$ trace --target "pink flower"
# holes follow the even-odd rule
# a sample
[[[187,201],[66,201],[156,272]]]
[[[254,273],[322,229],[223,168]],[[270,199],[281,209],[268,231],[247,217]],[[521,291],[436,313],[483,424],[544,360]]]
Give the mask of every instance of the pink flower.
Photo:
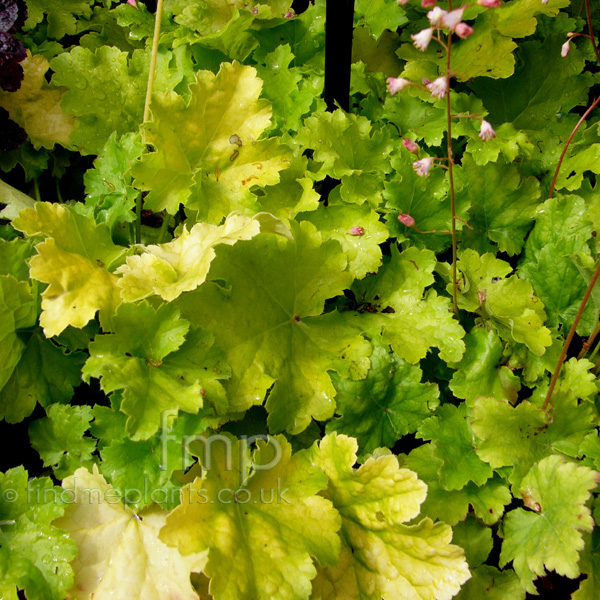
[[[456,27],[455,32],[461,39],[465,39],[470,36],[473,32],[474,31],[472,27],[467,24],[463,22],[460,22]]]
[[[416,48],[422,51],[426,50],[432,38],[434,30],[433,28],[427,28],[414,35],[410,35]]]
[[[406,4],[411,0],[397,0],[398,4],[398,5],[402,5]]]
[[[294,12],[292,10],[288,10],[284,16],[284,18],[288,19],[292,18],[296,16]]]
[[[414,227],[415,225],[415,221],[413,217],[407,214],[403,213],[398,216],[398,220],[403,224],[408,227]]]
[[[416,154],[418,154],[419,150],[419,148],[417,144],[412,140],[408,138],[404,138],[402,141],[403,146],[411,153]]]
[[[466,6],[448,12],[442,16],[441,21],[441,26],[453,32],[456,27],[462,20],[463,16]]]
[[[412,84],[409,80],[402,78],[397,78],[389,77],[387,80],[387,86],[388,90],[392,95]]]
[[[423,8],[431,7],[435,6],[437,0],[422,0],[422,2],[421,4]]]
[[[432,82],[425,83],[427,89],[428,89],[433,97],[444,98],[448,89],[446,77],[439,77]]]
[[[136,8],[137,8],[137,4],[136,0],[127,0],[127,2],[126,3]]]
[[[479,136],[483,141],[487,141],[491,139],[496,137],[496,134],[492,127],[490,123],[485,120],[482,120],[481,125]]]
[[[348,233],[351,235],[356,236],[362,236],[366,233],[365,232],[364,228],[360,226],[353,226]]]
[[[571,39],[569,39],[562,45],[561,50],[561,55],[562,57],[566,57],[569,53],[570,49],[570,43]]]
[[[479,1],[477,3],[481,6],[489,8],[496,8],[501,6],[502,2],[499,0],[477,0]]]
[[[427,157],[420,160],[413,162],[412,165],[418,176],[423,177],[429,177],[429,171],[434,162],[434,158]]]
[[[432,26],[436,27],[440,25],[442,19],[447,12],[439,7],[440,6],[435,6],[432,10],[427,13],[427,16]]]

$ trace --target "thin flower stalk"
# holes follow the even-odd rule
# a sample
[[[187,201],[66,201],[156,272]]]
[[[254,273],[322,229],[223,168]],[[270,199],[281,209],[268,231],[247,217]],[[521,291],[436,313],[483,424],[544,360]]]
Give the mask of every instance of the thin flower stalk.
[[[578,356],[578,360],[583,358],[593,343],[600,332],[600,324],[599,322],[594,331],[590,337],[584,342],[581,350]],[[597,346],[595,352],[597,352],[598,348]],[[589,359],[592,360],[592,358]]]

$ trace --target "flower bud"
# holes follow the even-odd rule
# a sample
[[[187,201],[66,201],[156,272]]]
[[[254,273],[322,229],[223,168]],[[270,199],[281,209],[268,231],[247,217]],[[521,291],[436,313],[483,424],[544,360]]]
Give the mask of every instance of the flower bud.
[[[356,236],[362,236],[366,233],[365,232],[364,228],[360,226],[353,226],[348,233],[351,235]]]
[[[569,53],[570,49],[570,39],[569,39],[562,45],[561,50],[561,55],[562,57],[566,57]]]
[[[434,30],[433,28],[427,28],[414,35],[410,35],[416,48],[422,51],[426,50],[432,38]]]
[[[502,2],[499,0],[478,0],[477,4],[484,7],[491,8],[496,8],[501,6]]]
[[[441,21],[441,26],[449,30],[450,31],[454,31],[456,27],[462,20],[466,6],[447,12],[442,16]]]
[[[412,84],[409,80],[402,78],[397,78],[389,77],[387,80],[387,89],[392,95]]]
[[[403,213],[398,216],[398,220],[403,224],[408,227],[414,227],[415,225],[415,221],[413,217],[407,214]]]
[[[492,127],[490,123],[485,120],[482,120],[481,125],[479,136],[483,141],[487,141],[491,139],[496,137],[496,134]]]
[[[448,89],[446,77],[441,76],[432,82],[425,83],[426,87],[430,92],[433,97],[444,98]]]
[[[421,5],[424,8],[432,7],[435,6],[437,0],[422,0]]]
[[[427,157],[417,161],[413,162],[412,165],[414,169],[419,177],[429,177],[429,171],[434,162],[434,158]]]
[[[411,0],[397,0],[398,5],[402,5],[406,4]]]
[[[412,140],[408,138],[404,138],[402,141],[403,146],[410,152],[414,154],[418,154],[419,150],[419,148],[417,144]]]
[[[473,28],[469,25],[463,22],[460,22],[456,27],[455,32],[461,39],[465,39],[470,36],[473,32]]]

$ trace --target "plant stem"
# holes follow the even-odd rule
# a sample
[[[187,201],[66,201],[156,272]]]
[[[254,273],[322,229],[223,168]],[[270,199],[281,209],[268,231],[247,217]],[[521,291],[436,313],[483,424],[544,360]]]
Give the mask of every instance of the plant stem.
[[[590,9],[589,0],[585,0],[586,12],[587,17],[587,21],[590,37],[597,60],[600,66],[600,54],[594,37],[594,33],[592,24],[591,13]]]
[[[456,225],[456,209],[453,170],[452,130],[450,76],[450,62],[451,56],[452,34],[450,33],[448,38],[447,49],[446,80],[447,137],[448,171],[450,191],[451,209],[451,225],[452,247],[452,269],[453,289],[452,296],[454,312],[458,318],[459,314],[457,302],[457,288],[458,284],[457,277],[457,248]]]
[[[165,234],[166,234],[170,220],[171,215],[166,211],[165,211],[158,238],[158,242],[159,244],[163,243]]]
[[[600,96],[594,100],[594,101],[582,116],[572,131],[564,147],[558,162],[552,182],[550,188],[548,198],[552,197],[554,192],[556,183],[561,166],[567,151],[572,140],[581,125],[589,115],[592,110],[597,106],[600,101]]]
[[[584,296],[564,344],[547,393],[543,406],[543,410],[545,411],[551,399],[562,365],[564,362],[567,352],[575,333],[576,328],[579,322],[597,280],[600,275],[600,262],[599,260],[597,266]]]
[[[583,358],[583,357],[593,343],[595,339],[600,332],[600,323],[599,323],[592,334],[584,344],[577,358],[579,359]]]
[[[155,15],[155,23],[151,56],[149,69],[149,73],[145,103],[143,121],[145,123],[149,120],[150,114],[150,106],[153,90],[156,62],[157,58],[163,9],[163,0],[158,0]]]
[[[157,57],[160,35],[163,7],[163,0],[158,0],[155,15],[155,23],[152,48],[150,61],[147,87],[143,117],[143,123],[148,123],[150,116],[150,107],[153,90]],[[136,200],[135,242],[139,244],[141,240],[142,197],[140,193]]]
[[[41,201],[41,197],[39,188],[38,179],[34,177],[33,182],[33,189],[36,201]]]

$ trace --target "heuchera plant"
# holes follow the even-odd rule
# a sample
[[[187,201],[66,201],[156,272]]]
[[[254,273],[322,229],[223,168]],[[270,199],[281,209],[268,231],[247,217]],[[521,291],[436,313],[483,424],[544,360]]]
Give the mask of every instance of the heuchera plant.
[[[0,413],[4,434],[20,434],[39,462],[5,445],[0,485],[0,598],[9,600],[298,599],[521,599],[547,588],[584,600],[600,597],[598,382],[600,190],[599,4],[585,0],[486,0],[460,5],[449,0],[355,0],[350,109],[327,112],[324,100],[325,0],[300,5],[289,0],[159,0],[155,6],[132,0],[1,0],[0,10],[0,111],[2,134],[0,197]]]

